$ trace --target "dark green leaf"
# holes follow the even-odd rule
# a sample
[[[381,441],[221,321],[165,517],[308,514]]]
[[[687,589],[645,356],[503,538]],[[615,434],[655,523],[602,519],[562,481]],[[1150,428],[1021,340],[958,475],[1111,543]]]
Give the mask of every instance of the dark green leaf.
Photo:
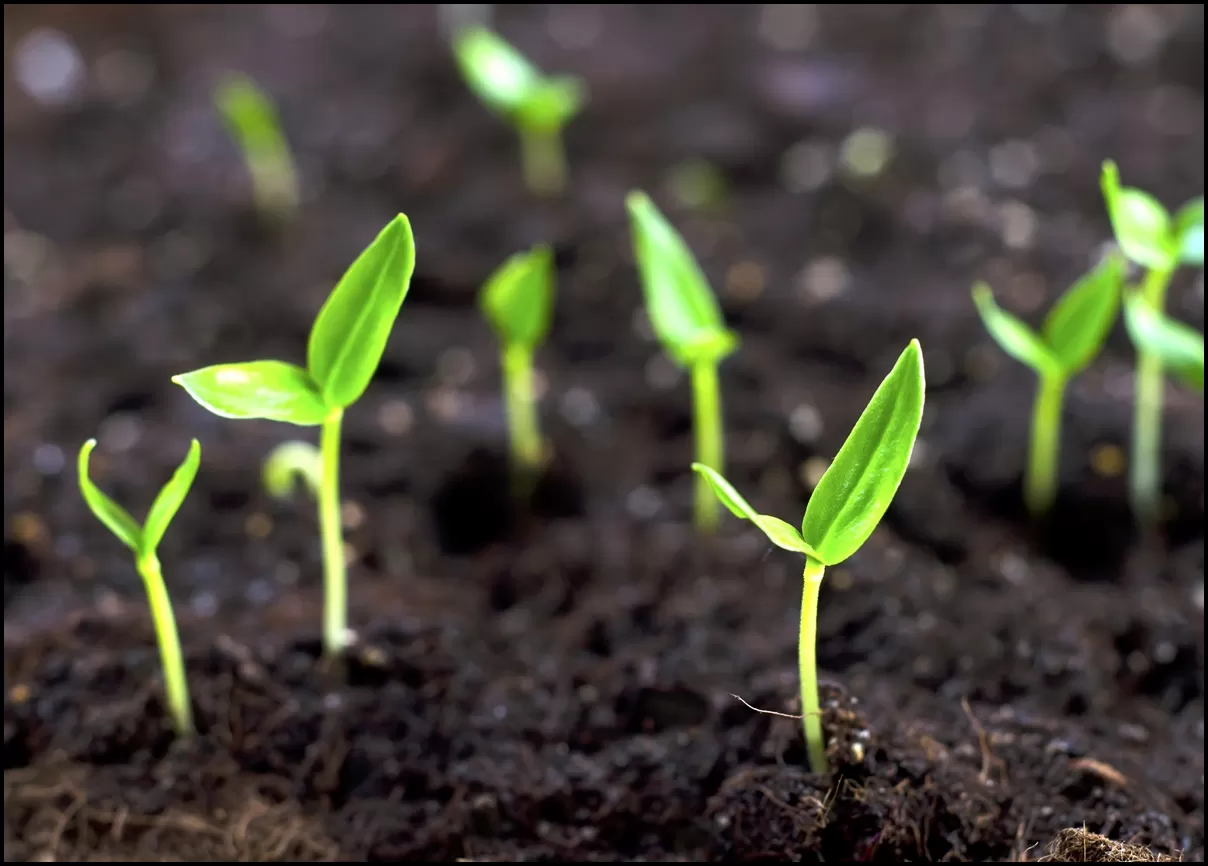
[[[306,370],[286,362],[267,360],[241,363],[215,365],[175,376],[172,381],[184,387],[197,402],[216,415],[236,419],[264,419],[306,426],[320,425],[329,413],[316,384]]]
[[[1080,279],[1061,297],[1047,316],[1042,329],[1042,336],[1049,349],[1061,364],[1066,376],[1072,376],[1086,367],[1101,349],[1116,318],[1125,270],[1123,259],[1113,255],[1107,257],[1093,270]]]
[[[1190,387],[1202,392],[1204,388],[1204,336],[1188,326],[1153,309],[1140,294],[1130,293],[1125,302],[1125,320],[1131,338],[1139,349],[1156,354],[1174,375]]]
[[[906,472],[921,420],[924,405],[925,383],[922,350],[917,340],[912,340],[875,393],[835,458],[810,497],[802,526],[802,538],[816,553],[814,557],[828,567],[848,558],[867,540],[887,510]]]
[[[140,550],[142,539],[142,531],[133,517],[92,483],[88,473],[90,455],[96,444],[96,439],[91,439],[83,444],[78,457],[78,468],[79,484],[83,498],[96,517],[123,543],[137,554]]]
[[[1181,263],[1202,267],[1204,263],[1204,197],[1200,196],[1184,205],[1176,215],[1174,232],[1179,251]]]
[[[146,518],[142,540],[141,555],[146,556],[154,554],[167,529],[189,491],[198,471],[200,460],[200,445],[197,439],[193,439],[186,457],[167,484],[163,487],[153,503]]]
[[[1139,189],[1121,187],[1117,167],[1111,160],[1103,164],[1101,186],[1117,243],[1129,259],[1148,268],[1170,268],[1173,264],[1178,252],[1172,245],[1170,234],[1171,220],[1165,208],[1151,195]]]
[[[694,462],[691,468],[704,477],[719,500],[737,517],[752,521],[772,543],[784,549],[802,553],[817,558],[814,552],[793,526],[774,516],[758,514],[722,475],[702,463]]]
[[[357,401],[368,386],[384,352],[388,338],[408,290],[415,263],[415,250],[411,227],[406,216],[399,214],[358,257],[329,296],[312,327],[308,345],[308,370],[320,389],[327,407],[343,409]]]
[[[1039,376],[1061,375],[1062,366],[1060,361],[1028,326],[1017,318],[998,307],[988,286],[979,282],[973,289],[973,298],[981,319],[989,334],[1007,354],[1034,370]]]
[[[507,346],[518,345],[533,350],[539,345],[547,333],[553,308],[554,290],[553,255],[547,246],[537,246],[533,250],[513,255],[489,277],[480,295],[480,304],[484,314],[498,334],[502,343]]]
[[[318,498],[321,481],[321,454],[318,448],[308,442],[292,441],[283,443],[274,449],[264,463],[263,472],[263,482],[268,493],[275,498],[284,499],[291,495],[298,480],[304,481],[311,494]]]

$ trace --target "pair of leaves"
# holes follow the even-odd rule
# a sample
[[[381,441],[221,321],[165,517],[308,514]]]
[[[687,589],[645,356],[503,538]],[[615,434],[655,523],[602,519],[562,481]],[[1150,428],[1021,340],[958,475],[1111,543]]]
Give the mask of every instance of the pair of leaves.
[[[306,426],[320,425],[328,416],[355,403],[365,391],[379,363],[392,328],[408,290],[415,263],[414,241],[408,219],[400,213],[355,260],[327,299],[313,324],[308,343],[307,370],[282,361],[267,360],[211,366],[173,377],[198,403],[219,416],[238,419],[264,419]]]
[[[652,326],[667,354],[680,366],[690,367],[698,363],[716,363],[738,348],[738,336],[725,327],[718,305],[705,276],[683,239],[644,192],[635,191],[628,194],[627,202],[634,253]]]
[[[1202,196],[1189,201],[1172,217],[1160,202],[1150,194],[1138,189],[1121,187],[1118,168],[1113,161],[1103,163],[1101,186],[1117,243],[1129,259],[1147,268],[1173,270],[1179,263],[1202,267],[1204,262],[1204,200]]]
[[[1063,294],[1045,319],[1039,335],[1019,319],[1003,310],[995,303],[990,288],[982,282],[973,288],[973,299],[986,329],[1005,352],[1032,369],[1041,377],[1071,377],[1085,368],[1101,349],[1116,317],[1124,274],[1124,263],[1118,256],[1108,256],[1093,270],[1084,276]]]
[[[83,498],[96,517],[140,559],[153,556],[168,527],[184,500],[198,472],[200,460],[200,443],[194,439],[185,458],[155,499],[142,527],[131,515],[97,487],[91,480],[89,474],[90,455],[97,443],[94,438],[83,444],[78,457],[79,484]]]
[[[554,295],[554,264],[552,252],[547,246],[540,245],[529,251],[514,254],[489,277],[480,294],[480,308],[505,346],[518,346],[532,351],[543,341],[548,331],[552,314]]]
[[[776,546],[802,553],[826,566],[839,564],[862,546],[885,514],[905,474],[921,422],[925,396],[925,381],[922,352],[918,340],[912,340],[873,396],[835,458],[810,497],[800,531],[781,519],[757,513],[719,473],[699,462],[691,467],[706,478],[716,495],[734,515],[754,522]]]
[[[460,32],[454,39],[454,53],[463,76],[479,98],[491,109],[509,118],[522,129],[549,132],[557,132],[580,110],[586,100],[586,90],[580,78],[562,75],[546,76],[512,46],[497,35],[484,27],[471,27]]]
[[[1130,292],[1125,301],[1125,323],[1133,342],[1139,349],[1155,354],[1171,372],[1188,386],[1203,393],[1204,387],[1204,336],[1188,326],[1156,310],[1148,304],[1140,293]]]

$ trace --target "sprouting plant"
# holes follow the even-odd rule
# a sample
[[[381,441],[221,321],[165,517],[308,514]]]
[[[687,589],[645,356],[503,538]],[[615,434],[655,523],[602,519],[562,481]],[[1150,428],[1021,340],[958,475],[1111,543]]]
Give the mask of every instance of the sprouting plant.
[[[1024,501],[1030,513],[1039,516],[1051,509],[1057,494],[1062,409],[1067,383],[1092,361],[1101,349],[1116,318],[1124,269],[1124,262],[1116,256],[1108,256],[1094,269],[1075,283],[1056,303],[1046,318],[1038,334],[1019,319],[998,307],[988,286],[979,282],[973,289],[973,299],[986,329],[1006,353],[1032,369],[1040,379],[1033,406],[1027,466],[1024,481]]]
[[[587,98],[586,88],[580,78],[564,75],[545,75],[512,46],[490,30],[476,26],[464,29],[453,38],[453,50],[463,76],[471,88],[487,107],[506,118],[515,127],[520,140],[524,178],[531,191],[539,195],[559,195],[566,185],[567,170],[561,130],[581,109]]]
[[[1204,336],[1192,328],[1150,307],[1138,292],[1129,292],[1125,299],[1125,320],[1127,329],[1133,342],[1139,350],[1157,356],[1165,367],[1187,386],[1202,393],[1204,389]]]
[[[200,461],[200,444],[194,439],[185,458],[155,499],[141,528],[129,513],[98,488],[89,478],[89,459],[97,440],[91,439],[83,444],[78,457],[79,484],[83,498],[96,517],[123,543],[133,551],[137,570],[142,578],[146,589],[164,671],[167,704],[176,732],[182,736],[192,735],[194,728],[183,655],[174,615],[157,554],[158,547],[167,529],[183,502],[197,474]]]
[[[825,772],[827,766],[816,671],[816,632],[819,591],[825,568],[843,562],[864,544],[887,510],[907,469],[923,413],[925,386],[922,350],[917,340],[912,340],[873,396],[835,458],[810,496],[800,531],[777,517],[757,513],[721,475],[699,462],[692,465],[734,515],[753,522],[775,546],[805,554],[799,645],[799,663],[804,732],[811,768],[816,772]]]
[[[739,338],[726,327],[707,280],[684,241],[645,193],[634,191],[627,198],[633,247],[649,317],[664,350],[674,362],[690,371],[693,391],[695,447],[697,461],[718,472],[724,472],[724,446],[718,373],[719,362],[738,348]],[[718,521],[717,503],[705,478],[697,478],[694,515],[697,529],[712,532]]]
[[[211,366],[172,377],[201,405],[219,416],[237,419],[264,419],[304,426],[320,426],[318,501],[324,568],[325,599],[323,631],[324,647],[330,657],[339,654],[345,645],[347,594],[339,493],[339,452],[341,424],[345,410],[363,395],[382,357],[390,333],[408,289],[415,262],[414,242],[408,218],[401,214],[391,221],[348,269],[325,302],[312,327],[308,343],[306,368],[273,359]]]
[[[541,467],[543,455],[533,380],[533,353],[544,339],[549,327],[554,302],[554,264],[551,250],[543,245],[531,250],[513,255],[488,278],[480,295],[480,308],[498,335],[502,346],[502,366],[512,463],[522,489],[525,478],[531,478]]]
[[[1154,197],[1140,189],[1121,187],[1117,165],[1107,160],[1103,165],[1101,184],[1116,241],[1127,258],[1146,269],[1139,296],[1155,313],[1164,314],[1166,293],[1170,279],[1180,263],[1202,267],[1204,260],[1204,201],[1202,195],[1188,202],[1172,217]],[[1139,346],[1135,391],[1130,474],[1130,492],[1133,509],[1143,524],[1152,524],[1156,518],[1161,491],[1160,450],[1163,391],[1163,360],[1145,345]]]
[[[248,78],[241,75],[233,75],[221,84],[215,94],[216,105],[229,131],[242,153],[251,178],[254,203],[263,218],[271,222],[281,222],[291,219],[296,213],[300,200],[296,171],[290,150],[271,99]]]

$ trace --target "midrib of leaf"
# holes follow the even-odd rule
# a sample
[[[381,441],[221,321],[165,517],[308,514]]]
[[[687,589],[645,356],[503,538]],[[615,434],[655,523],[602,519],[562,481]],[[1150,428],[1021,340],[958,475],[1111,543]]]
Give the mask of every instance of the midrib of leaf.
[[[334,355],[327,376],[338,381],[342,375],[346,364],[351,359],[355,360],[357,352],[364,350],[361,346],[368,338],[366,322],[372,323],[375,316],[375,301],[382,286],[382,279],[375,279],[371,290],[367,293],[365,301],[355,315],[353,326],[348,330],[346,338],[342,340]],[[395,258],[401,251],[398,244],[394,244],[385,266],[379,270],[379,276],[392,274]],[[319,383],[321,395],[328,389],[327,381]]]

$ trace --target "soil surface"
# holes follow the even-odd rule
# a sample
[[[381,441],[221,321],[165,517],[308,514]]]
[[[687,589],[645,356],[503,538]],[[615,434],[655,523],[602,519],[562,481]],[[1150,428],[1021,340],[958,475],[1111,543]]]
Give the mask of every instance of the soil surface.
[[[464,90],[429,6],[5,6],[4,845],[9,860],[1036,860],[1071,827],[1192,861],[1204,859],[1204,424],[1201,398],[1170,387],[1165,428],[1166,521],[1157,539],[1134,534],[1124,495],[1133,357],[1122,329],[1069,395],[1055,517],[1031,527],[1017,505],[1033,379],[988,342],[968,297],[973,279],[988,279],[1004,305],[1035,322],[1110,237],[1097,186],[1102,158],[1173,207],[1203,190],[1203,6],[498,7],[498,29],[546,68],[583,75],[593,101],[566,134],[573,187],[554,204],[525,194],[513,135]],[[912,336],[924,345],[929,399],[915,462],[882,526],[858,554],[826,574],[818,623],[831,774],[807,773],[800,725],[796,713],[800,561],[729,517],[715,539],[692,532],[690,390],[650,337],[628,248],[623,194],[650,189],[699,255],[744,345],[722,368],[729,478],[760,510],[796,519],[821,459],[832,457],[880,379]],[[203,364],[268,357],[301,362],[310,321],[345,267],[395,212],[411,218],[419,248],[415,279],[374,384],[346,418],[343,475],[355,647],[343,672],[319,665],[320,565],[313,503],[269,501],[259,482],[261,461],[276,443],[315,431],[215,418],[168,378]],[[560,272],[556,321],[541,353],[543,424],[557,457],[527,509],[508,498],[496,344],[474,307],[478,285],[505,256],[540,240],[554,243]],[[127,554],[80,502],[74,468],[78,445],[95,434],[94,480],[140,515],[197,435],[204,447],[201,474],[160,550],[184,638],[199,736],[185,743],[170,736],[144,593]],[[305,203],[295,223],[271,232],[251,212],[246,174],[209,101],[226,69],[244,70],[275,96],[298,161]],[[1203,276],[1182,272],[1171,289],[1171,312],[1203,330]],[[683,167],[705,159],[725,182],[704,198]]]

